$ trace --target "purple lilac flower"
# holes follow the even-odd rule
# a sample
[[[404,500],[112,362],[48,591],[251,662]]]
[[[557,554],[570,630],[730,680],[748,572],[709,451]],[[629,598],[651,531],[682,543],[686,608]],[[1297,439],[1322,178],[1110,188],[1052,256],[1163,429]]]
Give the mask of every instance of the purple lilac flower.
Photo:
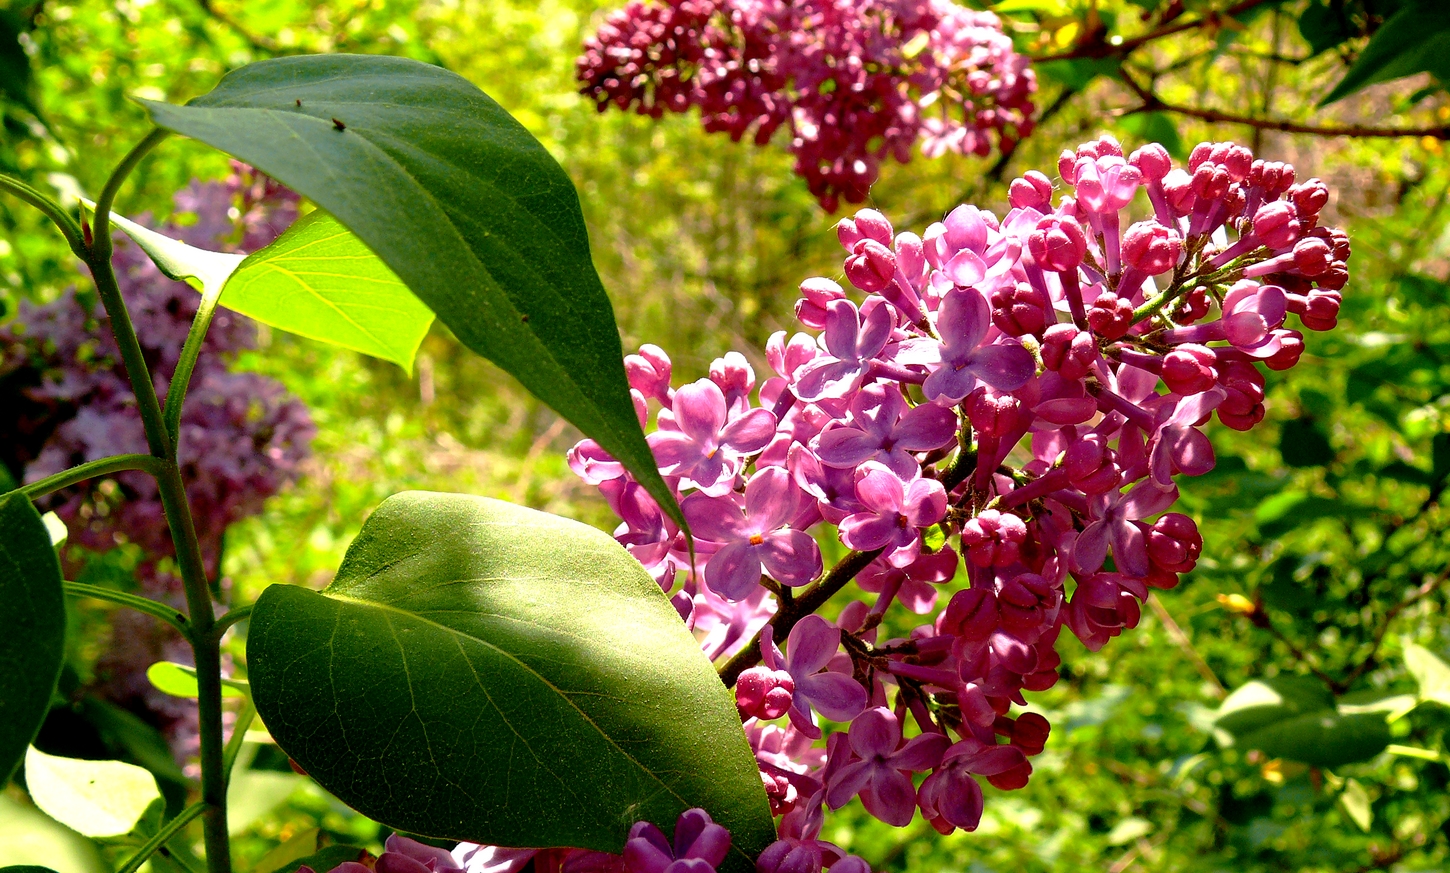
[[[743,509],[730,497],[708,497],[704,490],[682,502],[681,507],[697,538],[721,545],[705,566],[704,578],[711,591],[728,600],[737,601],[747,598],[756,588],[763,570],[771,578],[793,588],[807,584],[821,574],[822,562],[818,546],[808,533],[790,528],[789,523],[799,514],[801,493],[783,467],[767,467],[750,478],[745,487]]]
[[[950,743],[949,737],[936,733],[921,734],[903,745],[901,727],[896,715],[884,707],[876,707],[863,713],[853,721],[849,734],[854,760],[842,768],[828,787],[826,801],[833,808],[839,808],[859,793],[868,812],[887,823],[899,827],[909,824],[915,809],[917,796],[909,774],[936,767]]]
[[[680,814],[675,827],[672,846],[658,827],[648,822],[638,822],[631,829],[624,850],[624,873],[713,873],[726,857],[731,844],[730,834],[725,828],[715,823],[703,809],[694,808]]]
[[[904,479],[919,471],[919,461],[910,453],[933,450],[950,444],[955,438],[958,422],[951,410],[930,403],[909,408],[900,391],[879,385],[863,387],[852,402],[850,423],[825,429],[818,438],[816,454],[824,464],[834,467],[854,468],[868,460],[877,460]]]
[[[683,487],[695,487],[708,496],[719,497],[732,491],[745,456],[763,449],[775,434],[776,418],[767,410],[753,409],[731,420],[727,418],[726,398],[720,388],[707,378],[676,389],[672,402],[672,420],[678,430],[659,430],[649,436],[649,443],[664,474],[681,476]]]
[[[788,654],[782,656],[772,641],[770,626],[766,627],[761,642],[763,661],[771,670],[784,670],[794,681],[793,703],[788,712],[791,724],[801,734],[818,739],[822,733],[815,723],[813,710],[834,721],[845,722],[856,716],[867,704],[866,691],[850,676],[826,669],[840,646],[841,630],[818,616],[808,615],[795,624],[787,638],[786,645]]]
[[[947,502],[944,489],[938,481],[919,477],[905,481],[884,465],[868,461],[856,471],[856,494],[864,509],[840,521],[841,539],[850,548],[865,551],[884,548],[887,561],[897,567],[908,565],[917,559],[921,538],[920,529],[936,523],[945,515]]]
[[[942,340],[930,373],[922,387],[927,399],[958,403],[982,383],[1003,391],[1012,391],[1022,387],[1034,374],[1036,366],[1031,353],[1014,341],[1005,340],[1001,343],[982,344],[992,324],[990,305],[980,291],[969,287],[957,287],[948,292],[943,298],[937,321]]]

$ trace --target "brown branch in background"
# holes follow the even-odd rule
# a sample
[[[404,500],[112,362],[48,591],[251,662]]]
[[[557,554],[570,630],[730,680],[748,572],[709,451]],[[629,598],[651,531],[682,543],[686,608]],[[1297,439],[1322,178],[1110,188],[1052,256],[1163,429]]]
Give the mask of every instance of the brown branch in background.
[[[1205,27],[1216,28],[1223,26],[1225,20],[1276,0],[1241,0],[1221,10],[1211,10],[1199,18],[1161,27],[1138,36],[1115,44],[1104,38],[1105,31],[1099,30],[1073,48],[1061,53],[1032,58],[1032,63],[1088,58],[1122,57],[1145,44],[1162,38],[1186,31]]]
[[[1142,101],[1142,105],[1125,114],[1153,111],[1168,112],[1217,123],[1239,124],[1258,129],[1333,137],[1374,138],[1421,138],[1428,137],[1440,140],[1450,140],[1450,125],[1419,128],[1396,128],[1356,125],[1308,125],[1280,119],[1266,119],[1224,112],[1217,110],[1178,105],[1165,101],[1149,88],[1139,84],[1124,66],[1119,68],[1120,77]]]
[[[1409,596],[1388,610],[1376,631],[1369,654],[1351,672],[1343,683],[1346,688],[1350,686],[1378,663],[1378,652],[1391,623],[1399,614],[1409,607],[1431,595],[1450,578],[1450,569],[1448,569],[1426,581]]]
[[[275,55],[296,54],[300,50],[283,46],[270,37],[253,33],[229,15],[216,7],[212,0],[197,0],[198,5],[204,13],[236,34],[254,50],[266,54]]]
[[[1189,658],[1199,673],[1214,690],[1217,698],[1222,699],[1227,696],[1227,690],[1215,673],[1192,644],[1190,639],[1155,595],[1150,591],[1148,604],[1178,646]]]

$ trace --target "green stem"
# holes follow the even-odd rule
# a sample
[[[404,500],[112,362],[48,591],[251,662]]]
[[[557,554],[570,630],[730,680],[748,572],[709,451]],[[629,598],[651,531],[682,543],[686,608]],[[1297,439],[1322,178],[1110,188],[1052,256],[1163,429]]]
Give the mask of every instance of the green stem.
[[[230,610],[216,621],[212,632],[218,641],[222,636],[233,624],[248,618],[252,612],[252,606],[248,605]]]
[[[0,189],[21,199],[38,209],[53,221],[62,233],[73,252],[79,257],[85,258],[86,248],[83,231],[79,223],[58,204],[22,181],[0,174]]]
[[[186,595],[197,676],[202,800],[207,806],[203,825],[209,873],[231,873],[223,750],[221,659],[209,584],[183,481],[176,460],[176,446],[168,433],[159,400],[111,265],[110,209],[120,185],[145,155],[168,135],[158,128],[130,151],[113,173],[96,201],[94,236],[85,258],[101,297],[137,401],[150,453],[162,463],[157,479],[160,497],[176,551],[176,559]]]
[[[165,604],[125,592],[84,583],[66,581],[63,588],[67,594],[78,597],[85,597],[112,602],[153,616],[175,628],[190,642],[193,638],[190,623],[185,616]]]
[[[125,454],[91,461],[23,486],[19,490],[32,500],[89,479],[102,477],[113,473],[127,471],[144,471],[158,477],[162,472],[162,464],[154,456],[141,454]]]
[[[208,287],[204,292],[183,347],[181,354],[169,385],[163,408],[166,432],[174,445],[179,440],[179,424],[185,395],[222,290],[222,283],[213,283],[216,287]]]
[[[134,873],[155,853],[189,823],[199,815],[206,811],[207,805],[203,801],[190,805],[164,826],[131,858],[119,869],[117,873]]]
[[[226,745],[223,756],[224,779],[229,783],[231,773],[245,740],[245,736],[256,715],[255,706],[248,695],[235,722],[232,735]]]

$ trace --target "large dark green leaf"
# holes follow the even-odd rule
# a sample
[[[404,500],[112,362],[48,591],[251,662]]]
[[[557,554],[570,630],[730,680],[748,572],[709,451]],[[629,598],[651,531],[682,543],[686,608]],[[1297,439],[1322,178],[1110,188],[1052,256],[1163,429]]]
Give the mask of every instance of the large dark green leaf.
[[[282,584],[266,589],[252,613],[247,648],[249,676],[257,709],[281,748],[324,786],[365,814],[398,829],[431,836],[514,846],[574,846],[618,852],[633,821],[650,820],[669,830],[682,810],[700,806],[733,833],[732,868],[743,872],[773,838],[771,816],[732,699],[657,584],[610,536],[576,522],[485,498],[414,492],[391,497],[368,518],[331,585],[321,593]]]
[[[679,523],[684,524],[672,496],[658,474],[630,400],[612,308],[592,263],[577,193],[561,167],[523,127],[478,88],[451,72],[410,60],[389,57],[330,55],[281,58],[253,64],[226,76],[215,90],[182,106],[142,100],[159,126],[204,142],[256,166],[320,205],[356,234],[470,348],[500,365],[540,398],[621,460]]]
[[[1444,83],[1450,80],[1450,5],[1440,0],[1420,0],[1411,3],[1390,17],[1375,33],[1343,78],[1318,105],[1323,106],[1334,102],[1370,85],[1429,71]]]
[[[0,615],[4,632],[0,634],[0,788],[8,781],[47,714],[63,661],[65,629],[65,613],[61,571],[47,528],[26,495],[14,492],[0,496]]]

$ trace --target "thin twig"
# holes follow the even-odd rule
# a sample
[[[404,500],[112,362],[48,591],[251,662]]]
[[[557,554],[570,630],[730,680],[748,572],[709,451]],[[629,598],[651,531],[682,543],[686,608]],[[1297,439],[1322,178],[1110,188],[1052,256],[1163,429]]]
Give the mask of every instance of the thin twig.
[[[1175,34],[1204,27],[1219,27],[1224,19],[1233,17],[1274,0],[1242,0],[1222,10],[1210,10],[1200,18],[1161,27],[1138,36],[1115,44],[1101,38],[1101,33],[1097,34],[1095,39],[1082,43],[1062,53],[1032,58],[1034,63],[1062,60],[1124,56],[1145,44]]]
[[[1196,649],[1189,638],[1158,598],[1150,592],[1148,604],[1178,646],[1188,657],[1202,677],[1214,688],[1216,697],[1221,699],[1227,696],[1227,690],[1218,677]]]

